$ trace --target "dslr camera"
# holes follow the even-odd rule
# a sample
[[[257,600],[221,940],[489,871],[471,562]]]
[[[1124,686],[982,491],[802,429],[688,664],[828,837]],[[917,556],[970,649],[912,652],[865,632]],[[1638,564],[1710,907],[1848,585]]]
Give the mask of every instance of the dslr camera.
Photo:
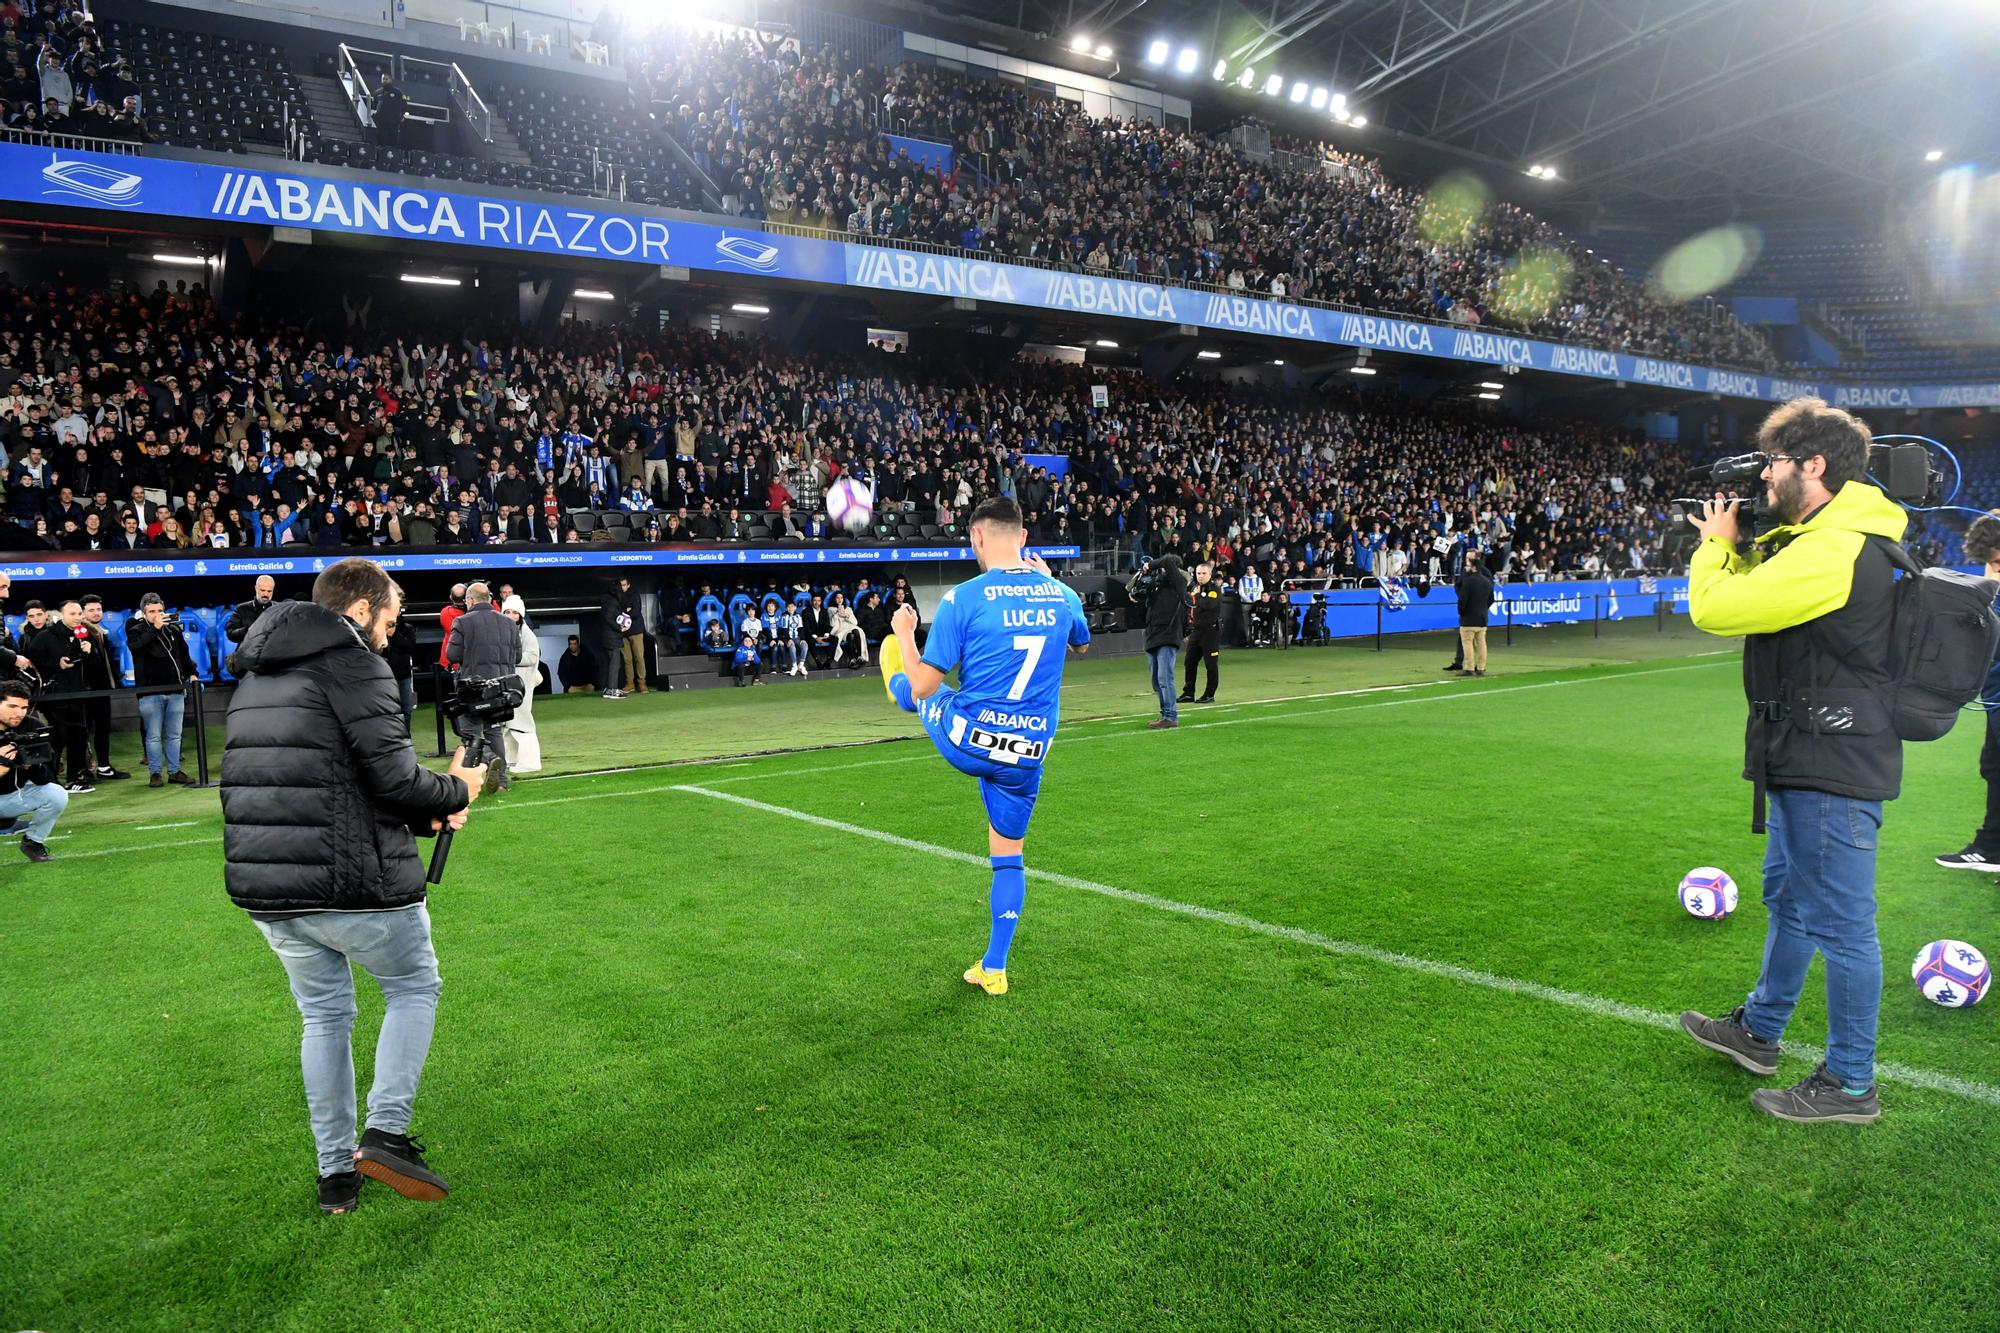
[[[458,679],[451,694],[442,704],[447,719],[454,721],[461,717],[468,717],[482,723],[498,725],[508,722],[525,698],[525,683],[516,675],[484,680]],[[475,762],[468,755],[468,762]]]

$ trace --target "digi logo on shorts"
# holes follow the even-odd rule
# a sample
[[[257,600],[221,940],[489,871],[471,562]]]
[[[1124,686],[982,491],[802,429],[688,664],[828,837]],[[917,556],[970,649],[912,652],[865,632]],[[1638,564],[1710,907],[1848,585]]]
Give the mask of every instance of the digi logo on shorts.
[[[1044,752],[1044,742],[1019,735],[999,733],[975,726],[968,730],[967,747],[986,751],[995,759],[1002,762],[1018,762],[1024,759],[1039,760]]]

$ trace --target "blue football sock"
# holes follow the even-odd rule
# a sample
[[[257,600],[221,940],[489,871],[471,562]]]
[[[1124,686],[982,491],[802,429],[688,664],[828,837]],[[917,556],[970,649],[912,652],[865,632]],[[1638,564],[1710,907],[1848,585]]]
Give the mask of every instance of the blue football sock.
[[[1025,875],[1023,857],[1019,855],[991,857],[992,883],[990,900],[992,923],[989,945],[981,966],[988,971],[1005,971],[1010,946],[1025,900]]]
[[[896,672],[889,678],[889,687],[899,707],[907,712],[916,713],[917,707],[907,675],[902,672]]]

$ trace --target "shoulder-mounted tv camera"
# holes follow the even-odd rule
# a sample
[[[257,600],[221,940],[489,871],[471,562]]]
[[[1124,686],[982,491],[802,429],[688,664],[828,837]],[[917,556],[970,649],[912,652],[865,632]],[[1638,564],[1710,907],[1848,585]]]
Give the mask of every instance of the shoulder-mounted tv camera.
[[[1942,496],[1944,476],[1926,445],[1918,443],[1872,444],[1867,455],[1867,479],[1881,488],[1892,500],[1911,508],[1936,504]],[[1747,513],[1755,520],[1758,532],[1770,525],[1762,474],[1772,461],[1771,455],[1754,451],[1720,459],[1690,472],[1690,480],[1704,482],[1714,491],[1741,496]],[[1696,510],[1710,497],[1676,497],[1671,503],[1688,510]]]
[[[0,745],[15,746],[15,756],[8,766],[17,772],[52,767],[56,760],[56,750],[51,729],[46,722],[30,714],[21,727],[0,733]]]

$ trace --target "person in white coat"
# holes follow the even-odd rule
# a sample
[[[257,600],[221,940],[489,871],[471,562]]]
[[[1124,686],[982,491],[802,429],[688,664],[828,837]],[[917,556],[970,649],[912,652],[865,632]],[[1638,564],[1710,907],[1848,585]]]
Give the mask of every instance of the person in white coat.
[[[516,669],[526,688],[524,699],[504,728],[503,739],[507,771],[515,774],[536,773],[542,768],[539,740],[532,712],[534,695],[540,684],[540,657],[537,637],[525,624],[525,604],[518,595],[509,595],[502,604],[502,613],[524,627],[520,637],[522,651]]]

